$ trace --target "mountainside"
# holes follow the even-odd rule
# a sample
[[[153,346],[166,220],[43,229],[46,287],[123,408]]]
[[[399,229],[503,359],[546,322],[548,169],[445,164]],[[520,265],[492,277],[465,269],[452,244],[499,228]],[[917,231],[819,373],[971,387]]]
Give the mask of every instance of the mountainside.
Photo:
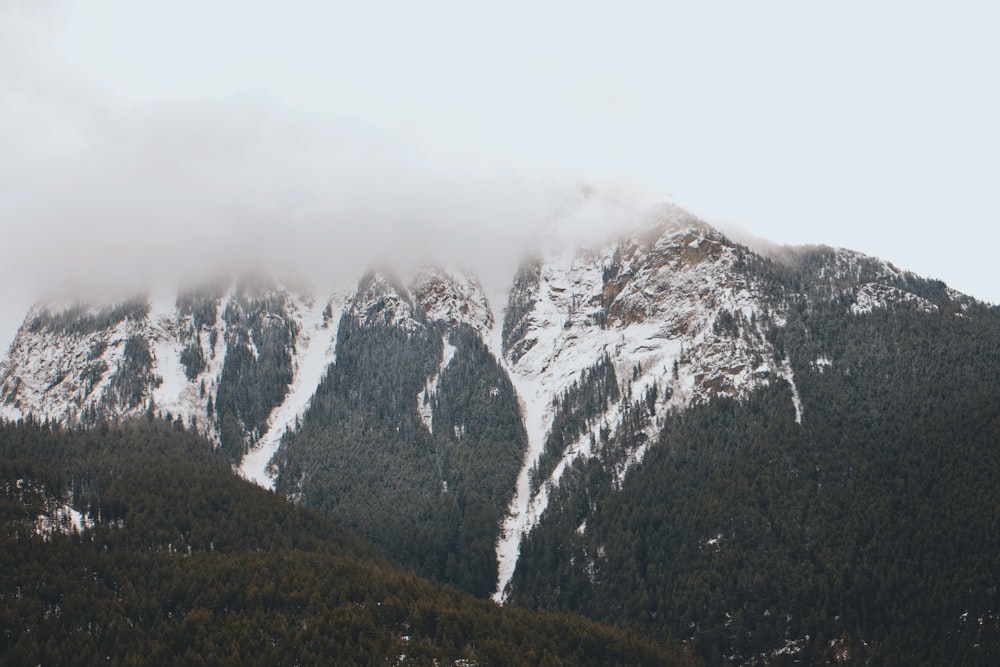
[[[550,489],[576,460],[589,458],[612,437],[617,437],[616,475],[623,477],[628,467],[639,461],[669,413],[718,396],[744,397],[755,388],[779,381],[795,385],[791,370],[762,332],[773,323],[784,321],[784,304],[766,299],[758,280],[738,268],[748,252],[680,210],[667,210],[667,219],[631,236],[595,249],[570,249],[540,257],[520,267],[505,314],[503,333],[504,352],[526,405],[525,424],[531,436],[533,464],[522,469],[517,497],[506,522],[499,553],[502,562],[496,597],[503,597],[523,534],[532,528],[547,506]],[[594,386],[594,379],[603,379],[607,390]]]
[[[583,300],[594,305],[580,334],[572,317],[541,350],[559,354],[562,339],[579,355],[582,340],[601,340],[590,321],[629,317],[615,332],[627,352],[629,327],[644,326],[643,313],[658,313],[652,322],[682,334],[675,372],[662,359],[641,363],[649,348],[637,344],[617,412],[569,429],[569,439],[553,426],[545,443],[557,451],[573,440],[542,490],[535,491],[516,569],[505,592],[519,605],[573,610],[652,633],[667,631],[688,641],[711,664],[727,659],[743,664],[872,660],[900,664],[990,664],[998,655],[996,482],[1000,466],[1000,312],[872,258],[824,248],[799,249],[770,260],[695,227],[660,238],[626,276],[624,286],[607,279],[619,300],[597,308],[596,281],[587,282]],[[544,262],[528,282],[528,313],[539,313],[571,290],[549,280]],[[530,326],[507,340],[516,373],[534,348]],[[588,402],[574,383],[553,413]],[[609,402],[599,386],[590,392],[590,404]],[[551,373],[551,354],[534,367]]]
[[[376,273],[363,280],[342,317],[336,346],[337,359],[320,385],[299,429],[284,439],[276,457],[276,489],[340,519],[422,573],[485,596],[492,591],[497,576],[493,556],[499,522],[510,499],[527,445],[512,384],[482,339],[493,318],[478,285],[463,280],[457,285],[448,275],[423,272],[413,294],[391,278]]]
[[[925,312],[962,312],[973,300],[878,260],[848,251],[825,248],[778,249],[773,260],[734,242],[678,208],[666,208],[653,224],[596,248],[555,250],[522,265],[514,281],[503,322],[503,349],[514,381],[525,403],[525,422],[532,448],[498,546],[501,572],[495,597],[502,600],[516,564],[520,542],[547,509],[552,490],[573,463],[597,456],[619,486],[630,467],[639,462],[673,413],[727,396],[742,401],[764,386],[787,386],[796,423],[802,423],[804,412],[791,360],[780,339],[790,317],[802,308],[835,301],[842,316],[906,306]]]
[[[217,441],[230,460],[238,463],[253,444],[267,434],[269,415],[285,398],[299,358],[329,343],[327,320],[321,320],[324,304],[266,282],[239,280],[227,285],[221,284],[193,290],[165,300],[140,297],[117,302],[90,305],[38,306],[30,312],[0,369],[0,415],[11,420],[31,416],[38,420],[51,419],[67,426],[90,426],[102,420],[137,416],[150,410],[177,418]]]
[[[961,654],[961,662],[988,664],[997,651],[996,505],[991,480],[1000,475],[1000,310],[857,252],[820,247],[749,249],[676,207],[665,207],[637,228],[582,248],[549,242],[516,270],[502,318],[498,319],[476,277],[428,265],[407,282],[387,271],[367,273],[355,286],[318,299],[264,280],[225,282],[165,300],[132,299],[100,306],[37,306],[29,315],[0,370],[0,415],[78,426],[147,413],[166,416],[204,434],[243,476],[336,519],[419,574],[501,602],[579,612],[649,634],[680,637],[709,662],[765,663],[907,656],[910,663]],[[928,616],[921,599],[932,599],[939,612]]]
[[[370,665],[692,665],[681,652],[578,617],[504,609],[394,569],[382,554],[331,521],[238,479],[208,442],[167,423],[141,420],[110,428],[104,425],[90,431],[67,431],[30,424],[0,424],[0,650],[4,664],[115,665],[284,665],[307,664]],[[82,527],[49,520],[53,501],[79,516]]]

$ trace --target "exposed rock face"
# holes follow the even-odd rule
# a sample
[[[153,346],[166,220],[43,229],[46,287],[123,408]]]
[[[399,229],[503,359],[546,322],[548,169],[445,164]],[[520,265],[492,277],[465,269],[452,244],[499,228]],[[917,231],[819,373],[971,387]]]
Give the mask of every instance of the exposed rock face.
[[[264,434],[269,413],[282,402],[293,377],[298,353],[314,327],[306,323],[317,308],[314,298],[284,289],[269,281],[234,280],[163,298],[138,297],[102,305],[37,306],[30,312],[0,369],[0,416],[13,420],[29,416],[38,420],[51,420],[73,427],[135,416],[150,411],[180,420],[221,444],[235,463]]]
[[[445,323],[450,326],[465,324],[471,327],[485,337],[493,327],[494,321],[492,310],[481,284],[474,276],[455,273],[429,264],[419,272],[413,281],[412,291],[417,301],[424,309],[428,319]]]

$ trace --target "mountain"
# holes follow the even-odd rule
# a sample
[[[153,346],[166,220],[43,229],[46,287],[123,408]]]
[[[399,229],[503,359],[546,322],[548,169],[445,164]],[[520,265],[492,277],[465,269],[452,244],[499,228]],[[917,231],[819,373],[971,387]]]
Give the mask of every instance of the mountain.
[[[205,440],[164,421],[139,419],[117,426],[73,431],[30,423],[0,425],[0,465],[5,482],[0,488],[0,643],[4,664],[119,665],[278,665],[311,664],[366,665],[690,665],[693,661],[679,650],[577,617],[502,608],[395,569],[379,551],[319,514],[291,504],[231,474],[227,461]],[[49,515],[54,506],[66,508],[79,520],[76,526]]]
[[[503,336],[504,353],[526,404],[525,422],[534,448],[529,458],[537,463],[522,470],[517,498],[506,522],[500,552],[502,574],[497,591],[498,599],[503,597],[523,534],[534,526],[547,507],[550,491],[573,462],[595,456],[608,439],[627,429],[628,438],[619,438],[615,474],[621,478],[638,461],[670,413],[719,396],[745,397],[756,388],[780,381],[794,388],[794,378],[786,359],[777,353],[763,331],[784,317],[784,305],[767,300],[759,280],[741,269],[750,254],[714,230],[681,211],[669,208],[665,219],[640,232],[595,249],[557,251],[524,264],[516,276],[505,313]]]
[[[324,345],[323,304],[270,283],[245,279],[192,290],[168,299],[132,298],[116,302],[89,304],[39,305],[29,313],[0,370],[0,401],[4,418],[15,419],[30,415],[39,420],[51,419],[67,426],[89,426],[103,420],[137,416],[151,410],[176,417],[217,441],[231,461],[239,461],[254,442],[267,435],[269,415],[284,401],[295,370],[293,361]]]
[[[518,562],[499,594],[527,607],[572,610],[649,633],[669,631],[711,663],[764,664],[841,661],[899,664],[991,664],[998,656],[996,486],[1000,465],[1000,312],[872,257],[820,247],[785,250],[766,256],[738,246],[706,227],[680,220],[665,231],[611,245],[600,255],[551,256],[527,265],[518,276],[505,323],[505,348],[515,375],[543,388],[568,387],[538,421],[546,435],[539,466],[542,483],[521,479],[522,514],[511,513],[504,529]],[[612,390],[601,354],[617,372],[620,399]],[[566,356],[580,369],[594,363],[585,374],[563,371]]]
[[[336,346],[337,356],[302,419],[301,427],[284,438],[276,456],[276,489],[336,517],[423,574],[455,584],[484,596],[493,591],[496,579],[494,556],[497,526],[510,499],[527,443],[513,386],[482,338],[493,318],[476,282],[424,271],[412,292],[390,277],[377,273],[364,277],[341,318]]]
[[[83,427],[132,415],[158,414],[205,434],[240,474],[337,520],[419,574],[495,600],[536,608],[578,612],[654,636],[678,636],[708,662],[762,663],[863,659],[989,664],[997,652],[995,500],[991,480],[1000,474],[1000,311],[876,258],[823,246],[749,249],[676,207],[666,206],[628,231],[578,247],[549,239],[515,271],[502,317],[497,318],[476,278],[430,264],[406,281],[383,269],[325,298],[300,293],[263,279],[227,281],[161,301],[134,299],[96,306],[36,306],[29,315],[0,370],[0,408],[9,420],[26,417]]]

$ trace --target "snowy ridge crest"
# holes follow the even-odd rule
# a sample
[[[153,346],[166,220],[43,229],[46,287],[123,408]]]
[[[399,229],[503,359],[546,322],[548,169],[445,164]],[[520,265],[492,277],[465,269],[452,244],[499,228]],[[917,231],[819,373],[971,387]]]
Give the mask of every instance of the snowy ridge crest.
[[[428,263],[417,273],[412,282],[412,291],[417,301],[425,311],[427,319],[444,323],[451,327],[460,324],[468,325],[485,337],[494,327],[494,319],[491,307],[480,282],[473,275],[448,270]]]
[[[412,331],[425,327],[424,320],[415,306],[413,296],[393,275],[378,271],[366,274],[359,283],[356,293],[349,301],[347,309],[356,320],[360,326],[393,326]]]

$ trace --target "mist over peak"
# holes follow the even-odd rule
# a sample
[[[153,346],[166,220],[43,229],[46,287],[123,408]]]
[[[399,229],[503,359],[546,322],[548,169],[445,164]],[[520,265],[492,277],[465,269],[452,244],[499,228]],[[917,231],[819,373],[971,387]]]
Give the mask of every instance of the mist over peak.
[[[577,244],[601,238],[640,217],[651,198],[621,188],[584,186],[564,176],[522,173],[489,165],[457,165],[428,153],[393,132],[354,119],[292,111],[267,98],[243,95],[149,108],[104,106],[103,114],[114,120],[96,125],[74,117],[63,119],[80,144],[55,156],[38,157],[12,176],[14,196],[5,200],[18,217],[5,258],[5,271],[38,297],[44,294],[83,294],[89,300],[172,284],[205,282],[221,274],[265,273],[326,289],[356,278],[372,266],[388,266],[401,275],[413,274],[426,257],[471,268],[492,291],[504,289],[521,257],[541,240]],[[92,104],[99,107],[103,100],[95,94]]]
[[[427,154],[393,134],[355,120],[291,112],[266,99],[231,98],[199,101],[169,109],[131,109],[105,131],[80,122],[74,126],[82,147],[67,154],[35,160],[11,176],[13,195],[0,201],[16,219],[3,254],[5,291],[36,299],[43,296],[79,297],[91,300],[151,289],[164,284],[198,284],[222,275],[262,272],[325,290],[355,279],[372,266],[390,266],[401,275],[413,274],[426,256],[474,270],[493,294],[503,291],[521,256],[562,205],[559,225],[562,234],[590,233],[599,222],[616,221],[595,210],[566,216],[564,204],[579,186],[556,177],[512,173],[508,168],[455,166]]]

